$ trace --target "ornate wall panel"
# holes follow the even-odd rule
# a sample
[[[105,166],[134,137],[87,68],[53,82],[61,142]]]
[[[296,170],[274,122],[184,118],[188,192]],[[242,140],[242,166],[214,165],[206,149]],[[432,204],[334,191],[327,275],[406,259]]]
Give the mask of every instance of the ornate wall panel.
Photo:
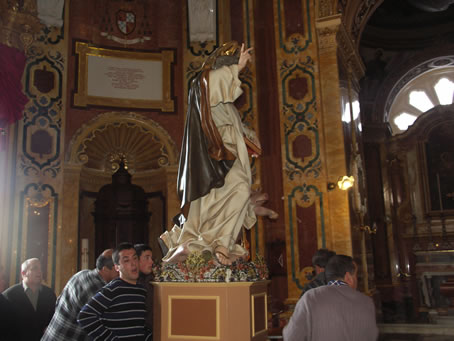
[[[23,113],[23,119],[17,123],[15,139],[10,146],[14,146],[12,159],[17,161],[8,182],[16,184],[9,212],[8,227],[11,239],[2,238],[1,247],[8,255],[10,284],[20,281],[20,265],[26,258],[37,257],[41,259],[44,270],[46,284],[58,289],[57,267],[58,241],[61,224],[60,206],[62,174],[61,170],[62,138],[62,127],[65,121],[64,103],[66,50],[63,29],[46,27],[40,24],[37,16],[35,4],[30,1],[23,1],[12,7],[10,2],[2,5],[1,24],[9,23],[7,27],[1,26],[1,37],[6,39],[6,43],[22,50],[26,53],[27,61],[23,77],[24,92],[30,100]]]
[[[317,248],[326,246],[324,206],[324,195],[320,180],[323,175],[320,134],[320,115],[317,105],[317,50],[314,44],[314,4],[309,0],[295,1],[274,0],[274,9],[277,19],[275,23],[276,47],[276,59],[278,74],[278,87],[281,125],[282,159],[285,206],[287,249],[288,296],[291,299],[299,297],[303,286],[311,279],[311,256]]]

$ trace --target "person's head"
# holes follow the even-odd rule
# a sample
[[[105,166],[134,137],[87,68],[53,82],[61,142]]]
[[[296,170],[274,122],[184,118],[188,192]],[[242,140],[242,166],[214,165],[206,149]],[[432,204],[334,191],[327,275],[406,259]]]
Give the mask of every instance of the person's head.
[[[38,258],[31,258],[23,262],[21,268],[21,273],[23,282],[28,286],[26,287],[34,288],[38,287],[42,281],[42,276],[41,263]]]
[[[114,264],[112,258],[112,254],[113,250],[111,249],[107,249],[100,254],[96,260],[96,268],[98,269],[99,273],[106,283],[107,283],[114,279],[118,277],[118,271],[115,269]]]
[[[351,288],[356,289],[357,287],[357,266],[352,257],[345,255],[336,255],[331,257],[327,264],[325,268],[325,274],[327,281],[337,280],[341,280],[347,283]]]
[[[138,257],[133,245],[129,243],[122,243],[117,246],[113,252],[112,258],[114,263],[115,268],[119,273],[120,278],[129,283],[135,284],[139,276],[139,272]]]
[[[134,247],[136,251],[137,255],[139,259],[139,269],[141,274],[147,275],[151,274],[152,270],[153,261],[152,256],[152,251],[151,247],[145,244],[135,244]]]
[[[315,268],[316,274],[318,274],[324,271],[327,264],[331,257],[332,257],[337,254],[333,251],[323,248],[316,251],[312,258],[312,263]]]

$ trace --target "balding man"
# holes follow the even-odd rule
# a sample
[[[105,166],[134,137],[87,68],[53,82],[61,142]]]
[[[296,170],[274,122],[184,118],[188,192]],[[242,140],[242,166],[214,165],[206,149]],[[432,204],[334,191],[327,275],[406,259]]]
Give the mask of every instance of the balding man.
[[[96,259],[96,268],[92,270],[83,270],[73,275],[67,283],[58,299],[56,309],[53,317],[41,341],[65,340],[89,340],[88,336],[82,328],[77,324],[77,316],[82,307],[106,284],[118,277],[118,273],[115,269],[112,259],[112,249],[107,249]]]
[[[22,277],[22,282],[11,287],[3,292],[4,297],[12,304],[16,318],[21,326],[17,340],[31,341],[40,340],[48,324],[52,317],[55,308],[56,296],[52,289],[42,284],[42,277],[41,264],[40,260],[36,258],[32,258],[25,261],[22,265],[21,271]]]

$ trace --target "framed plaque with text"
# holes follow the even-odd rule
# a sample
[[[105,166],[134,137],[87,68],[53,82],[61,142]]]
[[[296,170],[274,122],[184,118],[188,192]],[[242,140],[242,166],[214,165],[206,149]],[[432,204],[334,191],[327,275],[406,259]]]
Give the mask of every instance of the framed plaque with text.
[[[138,52],[101,48],[77,41],[75,50],[78,55],[78,85],[74,97],[74,106],[85,107],[89,105],[113,107],[147,109],[158,109],[164,112],[174,111],[174,102],[171,96],[171,66],[174,56],[173,50],[163,50],[159,52]]]

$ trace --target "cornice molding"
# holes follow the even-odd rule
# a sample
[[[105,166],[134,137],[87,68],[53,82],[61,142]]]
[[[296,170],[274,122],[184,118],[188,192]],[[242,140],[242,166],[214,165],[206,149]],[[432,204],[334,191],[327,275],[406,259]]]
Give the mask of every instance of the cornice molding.
[[[318,43],[320,54],[328,53],[336,51],[349,72],[351,72],[355,80],[358,81],[364,76],[365,71],[365,67],[357,50],[344,25],[341,19],[343,15],[337,14],[332,16],[319,19],[316,21],[316,25],[318,36]]]
[[[339,48],[339,55],[342,61],[352,73],[352,74],[357,82],[364,76],[365,72],[365,66],[353,41],[347,31],[344,25],[342,24],[339,29],[337,37]]]

